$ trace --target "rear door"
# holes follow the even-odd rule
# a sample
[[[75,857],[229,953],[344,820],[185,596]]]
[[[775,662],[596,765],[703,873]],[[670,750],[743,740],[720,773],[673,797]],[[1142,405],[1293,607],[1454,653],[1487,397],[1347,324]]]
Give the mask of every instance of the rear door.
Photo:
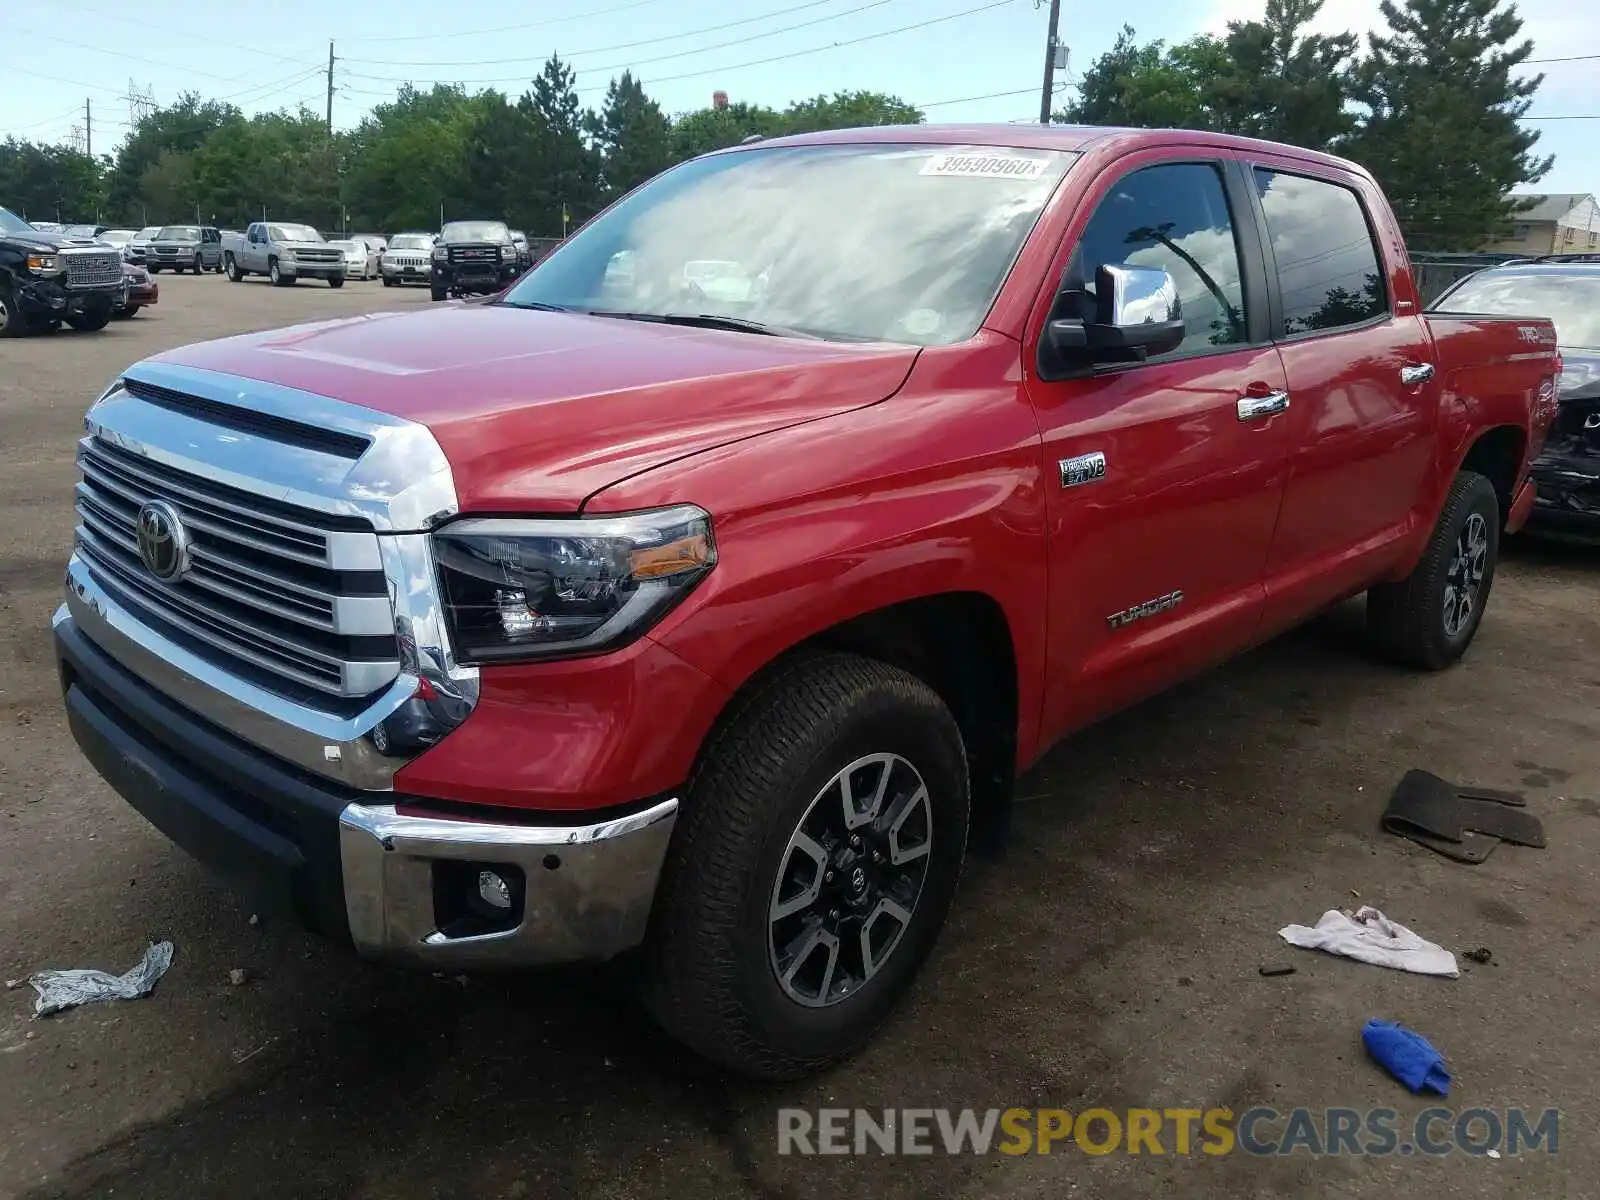
[[[1067,234],[1050,279],[1093,280],[1098,265],[1121,263],[1166,269],[1178,287],[1188,334],[1177,350],[1157,358],[1084,370],[1074,377],[1049,382],[1030,369],[1026,383],[1044,435],[1049,539],[1049,649],[1044,735],[1047,740],[1221,660],[1247,644],[1260,617],[1262,576],[1278,508],[1287,446],[1287,418],[1273,406],[1287,386],[1267,321],[1265,276],[1244,178],[1223,154],[1153,150],[1121,159],[1094,182]],[[1048,287],[1028,327],[1035,339],[1056,305],[1076,304],[1074,281],[1060,298]]]
[[[1438,398],[1433,349],[1396,233],[1381,224],[1381,199],[1368,181],[1337,169],[1312,167],[1296,160],[1257,160],[1249,164],[1249,177],[1265,239],[1264,256],[1274,283],[1272,319],[1289,391],[1289,471],[1267,569],[1263,634],[1275,632],[1367,586],[1388,571],[1407,547],[1416,522],[1432,519],[1422,504],[1433,459]],[[1386,256],[1379,237],[1394,239]]]

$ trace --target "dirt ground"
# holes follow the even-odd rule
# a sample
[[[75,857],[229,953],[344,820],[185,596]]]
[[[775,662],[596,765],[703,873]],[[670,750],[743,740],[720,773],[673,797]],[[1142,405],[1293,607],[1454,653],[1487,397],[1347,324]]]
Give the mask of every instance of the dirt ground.
[[[249,912],[110,792],[77,753],[62,718],[47,633],[71,539],[74,442],[87,400],[128,362],[174,344],[311,318],[427,303],[426,293],[354,283],[339,291],[163,275],[160,307],[102,333],[0,342],[0,621],[0,978],[52,967],[128,968],[153,936],[174,940],[177,960],[154,997],[31,1020],[31,989],[0,992],[0,1195],[32,1197],[500,1197],[567,1196],[942,1197],[1397,1195],[1594,1197],[1599,1175],[1595,1005],[1600,980],[1595,853],[1600,853],[1600,554],[1519,544],[1509,552],[1478,642],[1461,667],[1433,677],[1391,669],[1363,652],[1357,604],[1061,746],[1025,781],[1008,859],[974,866],[925,978],[865,1055],[823,1077],[788,1087],[758,1087],[703,1072],[650,1029],[606,970],[454,979],[391,973]],[[1561,1110],[1559,1153],[1501,1157],[1284,1157],[1085,1154],[1065,1143],[1048,1156],[810,1158],[777,1154],[779,1107],[1327,1108],[1396,1108],[1402,1128],[1425,1107],[1366,1059],[1359,1030],[1374,1015],[1403,1020],[1444,1050],[1456,1081],[1448,1106]],[[1463,781],[1525,790],[1549,834],[1547,850],[1502,847],[1481,867],[1460,866],[1378,832],[1377,818],[1392,784],[1412,765]],[[1413,976],[1282,947],[1276,929],[1363,901],[1451,948],[1491,947],[1494,960],[1451,981]],[[1263,979],[1260,964],[1288,960],[1298,974]]]

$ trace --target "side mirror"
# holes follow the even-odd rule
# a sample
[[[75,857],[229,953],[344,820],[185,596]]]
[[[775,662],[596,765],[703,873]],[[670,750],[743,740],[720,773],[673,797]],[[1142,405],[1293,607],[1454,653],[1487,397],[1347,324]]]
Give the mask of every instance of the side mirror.
[[[1135,361],[1177,349],[1186,334],[1177,287],[1165,269],[1106,263],[1096,269],[1093,322],[1074,316],[1055,317],[1046,324],[1045,338],[1055,357],[1063,363]]]

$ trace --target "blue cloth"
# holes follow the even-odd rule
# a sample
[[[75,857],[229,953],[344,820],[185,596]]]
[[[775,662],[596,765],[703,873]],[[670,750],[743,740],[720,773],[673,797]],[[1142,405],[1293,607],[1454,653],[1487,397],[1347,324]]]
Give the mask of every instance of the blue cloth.
[[[1363,1028],[1363,1041],[1370,1056],[1413,1092],[1419,1094],[1426,1088],[1442,1096],[1448,1095],[1451,1079],[1442,1055],[1422,1036],[1393,1022],[1373,1018]]]

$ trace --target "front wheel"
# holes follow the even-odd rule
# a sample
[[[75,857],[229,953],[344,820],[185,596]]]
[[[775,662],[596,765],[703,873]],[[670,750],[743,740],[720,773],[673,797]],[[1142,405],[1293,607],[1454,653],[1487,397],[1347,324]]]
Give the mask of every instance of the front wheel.
[[[19,302],[7,291],[0,290],[0,338],[12,338],[24,336],[28,324],[21,311]]]
[[[229,253],[225,258],[224,263],[225,273],[230,282],[238,283],[242,281],[243,275],[233,254]]]
[[[204,264],[203,257],[197,253],[193,261],[192,267],[193,273],[197,276],[201,275],[204,271]]]
[[[657,894],[645,953],[643,998],[658,1023],[696,1051],[730,1069],[764,1079],[794,1078],[848,1055],[861,1046],[899,1001],[929,953],[953,898],[965,851],[970,803],[966,758],[959,728],[939,696],[919,679],[894,667],[852,655],[834,654],[797,662],[750,696],[716,737],[687,792]]]
[[[111,319],[112,310],[109,305],[102,308],[87,309],[77,313],[69,313],[65,318],[68,325],[75,330],[81,332],[94,332],[104,329]]]
[[[435,285],[431,285],[431,299],[436,302],[447,299],[448,293],[448,289]]]
[[[328,279],[329,286],[336,289],[344,287],[345,279],[343,276],[333,276]]]
[[[1497,493],[1486,476],[1463,470],[1455,480],[1422,558],[1405,580],[1372,588],[1367,597],[1368,627],[1381,651],[1397,661],[1433,671],[1456,662],[1470,645],[1483,617],[1497,566],[1501,517]]]
[[[274,259],[269,262],[268,274],[270,283],[274,286],[287,286],[292,284],[295,277],[284,275],[280,270],[278,260]]]

